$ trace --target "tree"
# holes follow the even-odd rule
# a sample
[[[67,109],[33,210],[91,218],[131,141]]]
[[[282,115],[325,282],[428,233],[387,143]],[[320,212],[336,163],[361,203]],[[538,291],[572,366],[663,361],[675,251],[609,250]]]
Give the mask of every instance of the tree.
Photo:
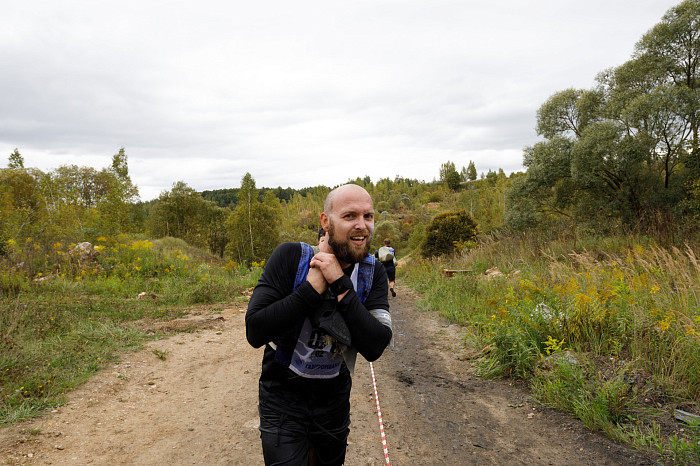
[[[476,213],[481,231],[489,232],[494,229],[503,225],[504,219],[504,214],[505,192],[508,185],[507,178],[502,169],[497,172],[490,170],[481,186],[479,197],[479,208]]]
[[[220,207],[213,202],[207,201],[206,207],[203,213],[203,235],[207,246],[210,252],[218,255],[223,259],[229,240],[229,236],[226,227],[226,223],[230,210]]]
[[[649,169],[664,176],[664,188],[669,189],[675,173],[686,153],[686,148],[692,129],[686,113],[681,90],[664,82],[659,73],[646,58],[639,58],[626,63],[614,70],[604,82],[608,89],[607,112],[623,125],[627,133],[646,146]]]
[[[645,34],[636,46],[636,55],[654,64],[663,74],[667,83],[679,90],[679,96],[684,109],[681,113],[688,122],[690,134],[689,142],[684,142],[678,152],[679,156],[687,170],[685,181],[686,197],[682,204],[689,210],[694,217],[700,217],[700,144],[698,131],[700,106],[700,0],[686,0],[671,9],[663,16],[662,21]]]
[[[208,207],[215,204],[204,199],[195,190],[182,181],[175,182],[171,190],[162,192],[150,211],[146,226],[152,236],[157,237],[170,236],[180,238],[193,245],[202,247],[206,245],[205,222]]]
[[[467,180],[472,181],[476,180],[477,178],[477,173],[474,162],[470,160],[469,164],[468,165],[466,174],[467,176]]]
[[[448,188],[454,190],[458,189],[460,184],[461,178],[459,173],[456,169],[455,164],[449,161],[442,164],[440,168],[440,181],[446,184]]]
[[[539,226],[546,226],[542,223],[545,216],[535,201],[536,197],[530,194],[533,191],[538,194],[536,187],[526,179],[529,174],[529,173],[521,174],[513,179],[510,189],[505,194],[506,208],[504,214],[504,224],[513,229],[521,231]]]
[[[627,224],[637,222],[644,218],[645,203],[653,202],[653,193],[655,186],[646,178],[643,161],[648,153],[638,140],[626,133],[622,126],[613,122],[604,121],[591,125],[584,131],[581,138],[573,147],[571,162],[571,175],[574,185],[583,190],[576,209],[579,214],[586,213],[588,218],[603,212]]]
[[[477,224],[468,212],[461,210],[457,211],[447,211],[436,215],[431,221],[427,228],[425,237],[421,246],[421,254],[425,257],[429,257],[452,254],[461,245],[476,241],[478,232]]]
[[[113,156],[111,166],[100,173],[104,186],[104,195],[97,200],[97,206],[101,216],[103,233],[111,234],[130,231],[134,222],[132,218],[133,204],[138,197],[138,189],[132,182],[128,172],[128,158],[123,147]]]
[[[253,178],[249,172],[242,177],[238,206],[231,213],[226,222],[226,227],[229,234],[229,242],[227,248],[228,254],[235,258],[242,263],[251,263],[255,261],[262,261],[267,259],[279,242],[279,204],[272,193],[265,193],[264,202],[260,202],[258,198],[258,192]]]
[[[560,134],[548,140],[538,143],[531,147],[525,149],[523,163],[528,169],[524,177],[515,182],[506,196],[508,200],[505,215],[506,224],[517,229],[532,226],[552,215],[571,218],[570,209],[575,201],[577,187],[571,177],[571,159],[574,142]]]
[[[39,228],[40,220],[45,208],[38,182],[43,174],[39,171],[15,168],[0,169],[0,249],[2,249],[6,240],[11,238],[18,240],[34,235]]]
[[[9,157],[8,168],[15,169],[24,169],[24,160],[16,147]]]
[[[700,89],[700,0],[685,0],[678,5],[669,9],[663,17],[662,21],[645,34],[635,47],[635,56],[640,57],[646,56],[651,59],[659,69],[665,72],[668,82],[687,91],[685,95],[688,106],[687,114],[692,130],[692,149],[698,149],[698,113],[700,109],[700,100],[698,96]]]
[[[537,132],[546,140],[526,150],[524,160],[529,172],[514,185],[514,190],[508,194],[507,220],[522,224],[543,220],[549,215],[599,223],[632,223],[658,231],[668,231],[674,215],[683,201],[693,211],[700,213],[700,153],[698,146],[698,116],[700,105],[700,0],[686,0],[666,13],[661,21],[637,42],[633,58],[619,67],[604,71],[597,78],[597,86],[591,90],[568,89],[554,94],[539,109],[537,115]],[[531,206],[535,211],[534,217],[515,210]]]
[[[399,222],[389,219],[381,220],[376,223],[373,236],[373,246],[376,250],[383,245],[384,239],[389,238],[395,245],[400,237]]]
[[[49,179],[46,187],[50,190],[46,198],[50,200],[50,204],[57,208],[64,205],[72,205],[87,209],[95,207],[98,199],[104,195],[107,189],[106,185],[100,178],[99,172],[94,167],[80,167],[76,165],[63,165],[49,173]]]
[[[226,222],[226,229],[229,235],[229,242],[227,248],[227,253],[241,263],[261,262],[267,259],[279,242],[279,232],[278,228],[279,218],[275,209],[268,205],[256,201],[249,208],[240,206],[231,212]],[[250,240],[250,231],[254,232],[252,240]]]
[[[239,206],[243,212],[249,235],[250,243],[250,251],[254,251],[255,247],[253,238],[252,223],[252,209],[253,203],[258,203],[258,191],[256,187],[255,182],[251,174],[248,172],[242,177],[241,186],[238,196],[239,200]]]
[[[127,160],[128,158],[125,152],[125,148],[121,147],[117,154],[114,154],[112,158],[111,171],[116,174],[120,178],[125,180],[128,176],[128,167]]]
[[[423,223],[417,223],[414,227],[410,234],[408,238],[408,245],[411,250],[419,250],[425,237],[426,225]]]
[[[595,117],[601,96],[598,92],[579,90],[570,88],[556,93],[545,102],[537,111],[537,124],[536,129],[538,134],[547,138],[551,138],[557,135],[580,137],[582,131]]]

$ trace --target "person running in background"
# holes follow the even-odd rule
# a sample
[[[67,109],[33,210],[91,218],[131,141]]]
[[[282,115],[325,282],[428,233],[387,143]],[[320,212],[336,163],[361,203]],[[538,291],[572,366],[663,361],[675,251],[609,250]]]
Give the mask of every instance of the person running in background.
[[[395,255],[396,255],[395,249],[391,246],[391,242],[389,238],[384,239],[384,246],[375,252],[375,257],[384,265],[387,275],[389,283],[389,290],[393,298],[396,297],[396,293],[394,289],[395,283],[396,259]]]

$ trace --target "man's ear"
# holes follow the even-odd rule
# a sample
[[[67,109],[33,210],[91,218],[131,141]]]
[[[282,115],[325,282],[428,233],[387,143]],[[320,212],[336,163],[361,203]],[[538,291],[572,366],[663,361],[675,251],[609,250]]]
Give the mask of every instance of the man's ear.
[[[327,233],[329,230],[329,219],[325,212],[322,212],[321,215],[320,220],[321,218],[321,226]]]

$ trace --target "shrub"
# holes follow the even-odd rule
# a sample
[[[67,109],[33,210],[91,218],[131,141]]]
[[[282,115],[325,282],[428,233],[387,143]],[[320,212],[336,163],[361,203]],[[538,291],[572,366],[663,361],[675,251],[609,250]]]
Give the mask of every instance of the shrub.
[[[447,211],[436,215],[432,220],[428,226],[426,235],[421,247],[421,254],[425,257],[432,257],[442,255],[448,255],[454,252],[458,245],[464,245],[475,242],[478,232],[478,226],[470,214],[462,209],[458,211]]]

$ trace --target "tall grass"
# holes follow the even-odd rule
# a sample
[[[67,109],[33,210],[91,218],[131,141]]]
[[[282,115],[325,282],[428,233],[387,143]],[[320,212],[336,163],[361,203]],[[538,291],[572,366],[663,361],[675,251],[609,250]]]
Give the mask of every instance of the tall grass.
[[[648,399],[670,405],[697,406],[700,401],[700,264],[697,246],[663,247],[646,237],[597,237],[594,232],[577,232],[576,237],[550,239],[537,235],[487,237],[476,248],[460,256],[441,260],[415,261],[399,272],[423,297],[421,306],[438,311],[451,320],[468,326],[474,344],[490,348],[480,367],[482,374],[489,376],[513,375],[528,380],[542,401],[574,413],[590,427],[612,434],[633,411],[633,400]],[[446,279],[440,272],[440,268],[461,269],[467,272]],[[503,275],[484,274],[495,266]]]
[[[47,407],[62,403],[66,393],[108,364],[116,360],[121,352],[139,347],[146,339],[159,337],[144,333],[141,321],[168,319],[184,315],[193,305],[230,302],[240,299],[242,291],[253,286],[262,271],[258,263],[251,269],[232,263],[223,263],[206,253],[173,238],[151,241],[137,237],[122,236],[115,238],[99,238],[96,247],[96,254],[80,258],[74,253],[74,245],[55,244],[52,251],[44,254],[43,263],[34,257],[17,262],[20,256],[7,257],[0,265],[0,415],[0,426],[34,415]],[[144,292],[147,299],[137,299]]]

